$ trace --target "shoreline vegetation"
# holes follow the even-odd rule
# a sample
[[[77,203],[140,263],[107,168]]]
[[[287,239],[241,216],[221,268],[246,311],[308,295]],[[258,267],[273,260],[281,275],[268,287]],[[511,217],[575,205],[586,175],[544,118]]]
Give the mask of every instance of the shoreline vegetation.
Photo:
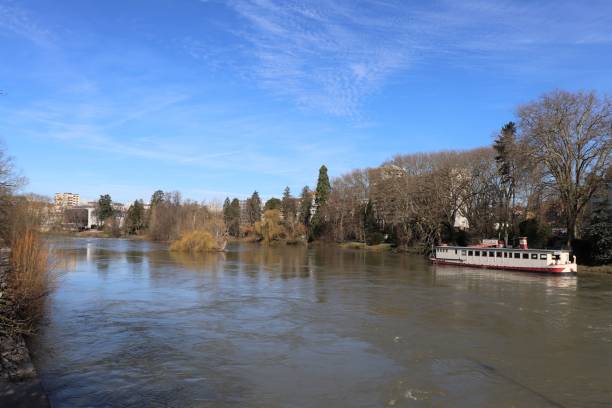
[[[392,250],[392,245],[388,243],[383,243],[379,244],[369,245],[367,243],[359,242],[344,242],[337,245],[343,249],[357,249],[369,251],[380,252],[386,252]]]
[[[177,240],[173,241],[170,245],[170,251],[179,252],[199,253],[208,252],[220,252],[224,251],[227,243],[227,240],[223,237],[213,237],[213,235],[207,231],[197,230],[185,234]]]
[[[417,248],[426,256],[434,246],[442,243],[462,246],[480,243],[484,239],[497,239],[512,247],[518,246],[518,237],[527,237],[531,248],[570,249],[581,265],[597,266],[612,263],[612,213],[609,202],[609,192],[612,187],[612,98],[592,92],[553,91],[516,108],[516,122],[508,122],[502,126],[490,145],[468,150],[451,150],[397,155],[373,168],[359,168],[330,179],[326,165],[320,167],[315,189],[305,185],[297,197],[287,186],[280,197],[272,197],[264,201],[256,190],[246,199],[226,197],[222,204],[184,200],[179,192],[155,191],[146,205],[142,199],[125,206],[113,202],[109,194],[101,195],[95,207],[96,225],[102,232],[81,232],[83,236],[121,237],[171,243],[175,251],[200,252],[223,250],[226,241],[257,242],[267,245],[291,245],[313,242],[340,243],[342,248],[412,252]],[[69,216],[71,209],[66,207],[67,214],[55,214],[57,227],[83,225],[83,221]]]
[[[15,195],[15,191],[23,184],[24,180],[15,175],[11,159],[0,148],[0,406],[16,406],[47,407],[48,402],[31,359],[27,343],[28,339],[36,334],[39,321],[43,316],[47,295],[54,287],[54,276],[50,251],[47,243],[39,232],[44,218],[43,206],[26,198]]]
[[[612,278],[612,264],[600,265],[594,266],[584,265],[578,264],[579,268],[578,269],[578,275],[608,275]]]

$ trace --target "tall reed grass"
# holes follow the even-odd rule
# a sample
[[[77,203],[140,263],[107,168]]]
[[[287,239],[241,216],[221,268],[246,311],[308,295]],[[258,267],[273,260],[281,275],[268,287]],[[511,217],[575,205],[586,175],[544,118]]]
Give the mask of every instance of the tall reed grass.
[[[15,309],[18,315],[26,325],[25,329],[32,332],[35,324],[42,316],[45,298],[53,286],[54,281],[53,276],[50,272],[49,258],[50,254],[47,243],[41,238],[39,233],[32,229],[25,229],[15,234],[11,247],[9,283]]]

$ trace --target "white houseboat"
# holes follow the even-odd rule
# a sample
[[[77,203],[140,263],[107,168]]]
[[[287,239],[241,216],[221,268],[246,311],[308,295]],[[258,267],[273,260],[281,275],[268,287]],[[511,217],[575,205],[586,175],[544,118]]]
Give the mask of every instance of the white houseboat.
[[[577,270],[576,258],[570,259],[570,251],[560,250],[528,249],[526,238],[520,238],[520,248],[508,248],[496,240],[485,240],[482,245],[468,246],[469,247],[441,245],[436,247],[431,259],[435,264],[463,266],[496,269],[563,274],[575,274]]]

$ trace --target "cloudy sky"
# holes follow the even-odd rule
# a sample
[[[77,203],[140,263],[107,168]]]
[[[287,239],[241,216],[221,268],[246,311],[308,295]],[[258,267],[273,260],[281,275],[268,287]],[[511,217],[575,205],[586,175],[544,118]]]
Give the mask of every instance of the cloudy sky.
[[[357,167],[374,166],[397,153],[450,149],[464,149],[490,144],[494,131],[513,118],[515,107],[553,89],[612,91],[612,3],[608,1],[521,1],[297,0],[138,0],[128,1],[104,0],[20,1],[0,0],[0,138],[30,183],[26,190],[48,195],[58,191],[74,191],[90,199],[109,192],[118,202],[149,197],[154,189],[177,190],[196,200],[249,195],[255,188],[265,196],[280,195],[286,184],[294,191],[315,183],[318,167],[325,162],[333,176]]]

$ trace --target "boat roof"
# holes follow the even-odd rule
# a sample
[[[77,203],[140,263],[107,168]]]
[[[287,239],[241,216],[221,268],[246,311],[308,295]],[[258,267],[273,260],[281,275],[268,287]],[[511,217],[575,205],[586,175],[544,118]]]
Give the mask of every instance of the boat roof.
[[[443,245],[439,245],[434,248],[462,249],[463,250],[467,249],[472,250],[500,251],[511,251],[516,252],[520,251],[527,252],[540,252],[551,253],[570,252],[566,250],[542,249],[537,249],[531,248],[527,249],[515,248],[502,247],[502,248],[497,247],[477,246],[457,246]]]

